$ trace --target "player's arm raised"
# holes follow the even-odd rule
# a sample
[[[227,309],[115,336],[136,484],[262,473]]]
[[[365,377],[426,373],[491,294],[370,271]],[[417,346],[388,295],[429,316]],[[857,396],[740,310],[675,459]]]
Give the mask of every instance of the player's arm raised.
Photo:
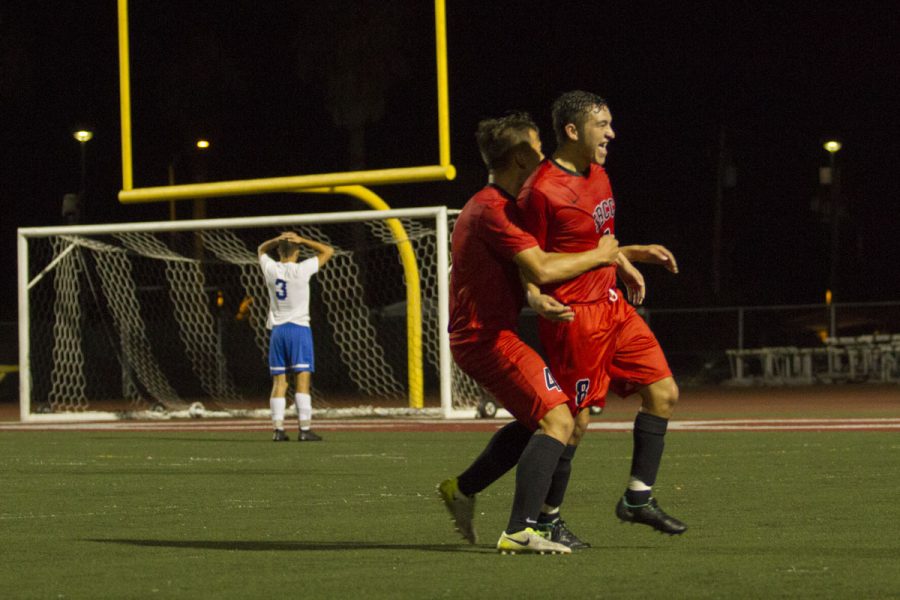
[[[304,245],[312,249],[317,255],[319,267],[321,267],[333,257],[334,253],[334,248],[329,245],[299,236],[298,234],[292,233],[291,241]]]
[[[640,262],[661,265],[673,273],[678,273],[678,267],[673,253],[663,246],[658,244],[650,244],[648,245],[632,245],[620,247],[620,252],[625,255],[628,260],[632,262]]]
[[[605,235],[599,241],[597,247],[587,251],[576,253],[547,253],[538,246],[531,247],[515,255],[513,259],[527,280],[538,285],[571,279],[591,269],[615,263],[619,254],[618,242],[613,235]]]
[[[262,258],[261,257],[277,246],[278,242],[284,239],[288,239],[291,234],[287,233],[283,233],[278,236],[269,240],[262,242],[258,248],[258,257]]]

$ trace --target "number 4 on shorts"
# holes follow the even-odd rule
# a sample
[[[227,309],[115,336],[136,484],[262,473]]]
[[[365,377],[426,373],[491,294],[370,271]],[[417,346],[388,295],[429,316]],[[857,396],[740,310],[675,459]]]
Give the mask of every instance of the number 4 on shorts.
[[[555,379],[550,371],[548,367],[544,367],[545,383],[548,391],[555,390],[562,391],[560,386]]]

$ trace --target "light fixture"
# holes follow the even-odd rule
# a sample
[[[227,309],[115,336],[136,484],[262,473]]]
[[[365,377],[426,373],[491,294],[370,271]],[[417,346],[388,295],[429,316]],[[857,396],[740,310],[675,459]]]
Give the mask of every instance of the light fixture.
[[[81,143],[85,143],[89,141],[93,138],[93,131],[88,130],[84,129],[80,129],[73,132],[73,136],[77,141]]]

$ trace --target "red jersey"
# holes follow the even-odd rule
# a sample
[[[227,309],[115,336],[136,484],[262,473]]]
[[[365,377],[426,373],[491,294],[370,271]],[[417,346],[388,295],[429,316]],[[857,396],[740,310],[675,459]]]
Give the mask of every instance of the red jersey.
[[[537,241],[522,228],[515,199],[496,185],[488,185],[476,194],[466,203],[455,224],[452,235],[452,262],[449,299],[450,321],[449,329],[452,338],[462,339],[480,331],[516,330],[520,311],[524,301],[524,293],[513,257],[520,252],[537,245]]]
[[[524,226],[536,239],[541,248],[547,252],[574,253],[594,249],[603,235],[614,235],[615,204],[608,176],[602,166],[591,163],[588,173],[584,175],[567,170],[548,158],[543,161],[526,182],[518,197],[518,203]],[[570,280],[541,286],[544,293],[552,295],[565,304],[591,303],[608,299],[608,290],[616,286],[616,266],[611,265],[588,271]]]

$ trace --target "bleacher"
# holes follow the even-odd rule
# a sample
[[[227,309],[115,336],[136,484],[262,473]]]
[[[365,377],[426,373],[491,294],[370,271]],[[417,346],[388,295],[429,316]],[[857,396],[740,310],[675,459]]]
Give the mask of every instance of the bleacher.
[[[831,337],[827,338],[823,346],[809,348],[789,346],[726,350],[731,370],[730,383],[740,385],[762,384],[767,385],[808,385],[816,383],[871,382],[900,383],[900,334],[868,334],[870,335]]]

